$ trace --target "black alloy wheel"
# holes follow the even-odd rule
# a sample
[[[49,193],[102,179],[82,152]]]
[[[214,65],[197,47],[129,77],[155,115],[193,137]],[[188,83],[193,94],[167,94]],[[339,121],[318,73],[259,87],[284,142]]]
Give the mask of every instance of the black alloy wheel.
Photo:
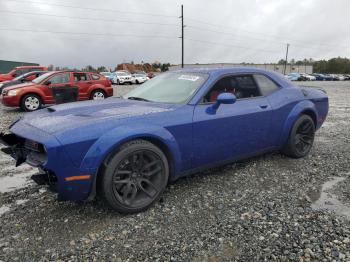
[[[167,159],[161,150],[150,142],[142,140],[135,140],[123,146],[107,164],[103,178],[103,190],[105,198],[113,208],[122,213],[130,213],[139,212],[145,210],[157,200],[167,185],[169,173]]]
[[[295,137],[294,139],[295,147],[297,151],[300,155],[306,155],[310,150],[312,146],[314,138],[315,129],[314,126],[313,121],[308,120],[310,119],[306,119],[301,122],[296,131]]]
[[[313,120],[310,116],[306,115],[302,115],[294,124],[289,137],[288,141],[283,151],[287,155],[294,158],[300,158],[306,156],[310,151],[312,147],[314,141],[315,131],[315,125]]]

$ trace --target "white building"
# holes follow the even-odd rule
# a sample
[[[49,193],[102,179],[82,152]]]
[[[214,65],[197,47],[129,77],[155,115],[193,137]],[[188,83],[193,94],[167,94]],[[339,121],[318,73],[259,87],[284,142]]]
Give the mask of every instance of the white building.
[[[279,72],[279,73],[283,74],[284,69],[284,65],[276,64],[246,64],[226,63],[213,63],[209,64],[185,64],[184,67],[187,68],[220,68],[241,67],[254,67],[267,70]],[[313,66],[311,65],[295,65],[287,64],[285,74],[292,72],[306,73],[309,74],[313,73]],[[169,68],[170,71],[174,70],[182,68],[181,67],[181,65],[174,65]]]

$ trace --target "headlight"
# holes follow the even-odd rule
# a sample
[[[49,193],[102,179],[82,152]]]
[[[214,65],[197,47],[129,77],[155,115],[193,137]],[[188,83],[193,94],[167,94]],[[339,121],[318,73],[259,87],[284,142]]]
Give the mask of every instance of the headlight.
[[[16,90],[12,90],[8,91],[7,95],[10,96],[16,96],[17,95],[17,91],[19,90],[14,89]]]
[[[3,85],[2,82],[1,84],[0,82],[0,89]]]

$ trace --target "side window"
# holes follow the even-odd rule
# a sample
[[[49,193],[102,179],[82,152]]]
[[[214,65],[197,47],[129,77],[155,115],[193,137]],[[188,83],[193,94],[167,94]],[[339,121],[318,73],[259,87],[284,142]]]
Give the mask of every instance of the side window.
[[[74,81],[87,81],[88,79],[88,78],[87,74],[83,73],[75,73],[73,74],[74,78]]]
[[[99,80],[100,78],[100,76],[95,74],[93,74],[91,75],[93,80]]]
[[[260,88],[261,93],[265,96],[270,94],[275,91],[279,89],[278,88],[277,84],[267,77],[263,75],[254,75],[254,78],[256,82]]]
[[[19,69],[15,71],[15,75],[18,76],[25,74],[24,73],[22,69]]]
[[[219,80],[211,89],[204,98],[204,102],[215,102],[219,94],[228,92],[233,94],[239,99],[254,97],[261,96],[260,92],[254,81],[253,77],[249,75],[243,76],[233,76],[225,77]]]
[[[69,82],[69,73],[60,73],[62,74],[58,74],[49,79],[49,80],[51,83],[52,84],[56,84],[65,83]]]

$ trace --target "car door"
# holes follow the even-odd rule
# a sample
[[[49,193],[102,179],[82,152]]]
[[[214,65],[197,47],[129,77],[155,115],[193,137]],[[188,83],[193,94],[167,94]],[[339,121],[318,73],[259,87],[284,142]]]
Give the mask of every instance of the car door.
[[[270,146],[269,135],[268,137],[271,123],[271,107],[266,97],[262,96],[252,75],[244,75],[242,76],[227,76],[217,81],[207,94],[203,99],[202,103],[197,104],[194,110],[193,121],[193,168],[217,163],[249,156],[266,149]],[[234,93],[237,97],[237,101],[232,104],[221,104],[215,114],[210,114],[207,107],[211,107],[218,94],[218,93],[229,92]]]
[[[46,80],[46,84],[47,88],[43,88],[45,89],[44,91],[45,95],[50,102],[48,103],[61,103],[63,98],[63,95],[66,89],[72,88],[70,74],[69,72],[61,72],[63,73],[58,73],[53,75],[53,76]]]
[[[79,91],[78,100],[88,100],[89,98],[89,88],[93,83],[94,82],[90,79],[88,74],[79,72],[80,73],[73,73],[74,83],[73,85],[77,87]]]

